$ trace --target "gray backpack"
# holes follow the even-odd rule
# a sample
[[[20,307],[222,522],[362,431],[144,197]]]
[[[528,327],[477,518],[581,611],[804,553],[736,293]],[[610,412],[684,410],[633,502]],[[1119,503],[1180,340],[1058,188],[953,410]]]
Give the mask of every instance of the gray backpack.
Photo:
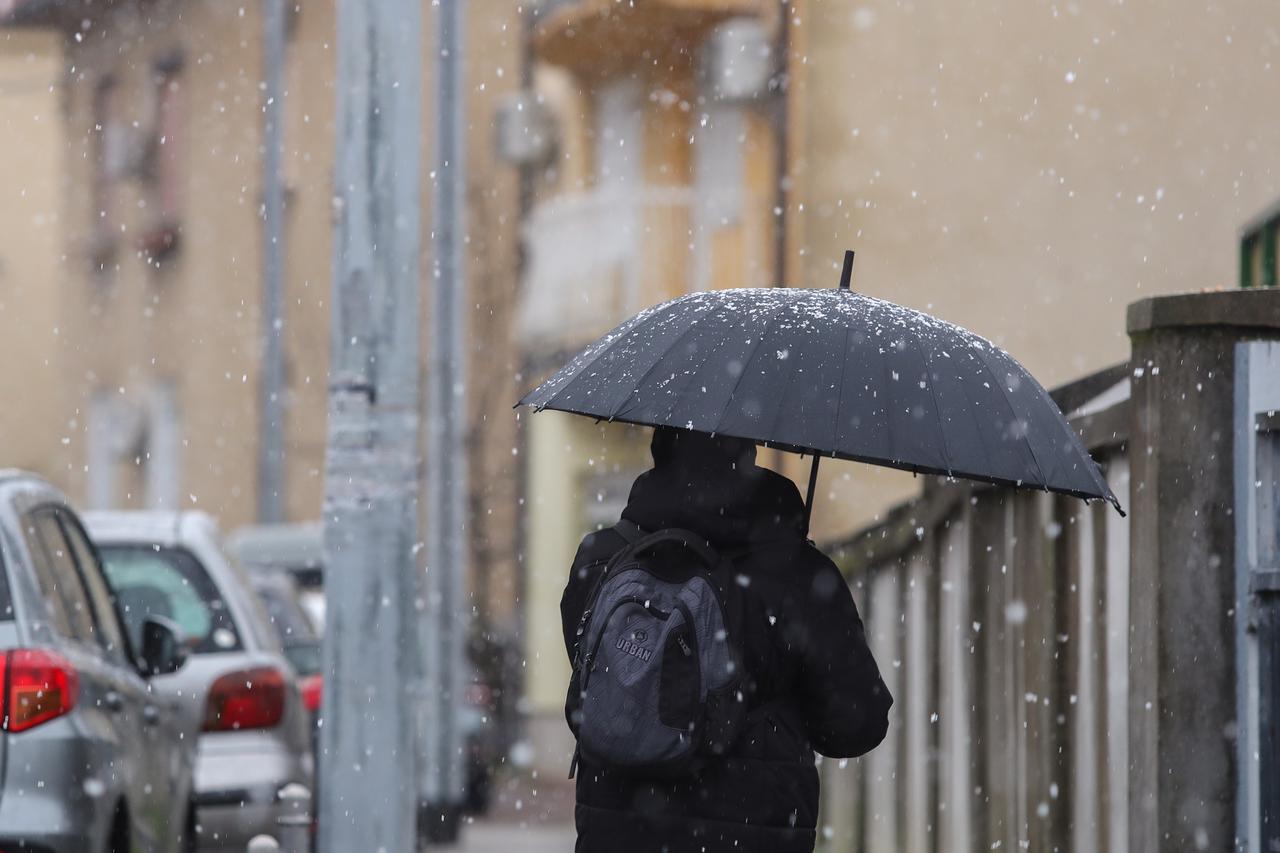
[[[566,716],[578,742],[570,772],[574,776],[579,753],[604,766],[637,775],[680,776],[696,773],[707,759],[724,753],[743,730],[746,710],[742,687],[745,676],[741,643],[742,607],[731,563],[710,547],[706,540],[687,530],[667,529],[647,535],[625,520],[614,528],[628,543],[610,559],[597,580],[578,625],[572,676],[566,704]]]

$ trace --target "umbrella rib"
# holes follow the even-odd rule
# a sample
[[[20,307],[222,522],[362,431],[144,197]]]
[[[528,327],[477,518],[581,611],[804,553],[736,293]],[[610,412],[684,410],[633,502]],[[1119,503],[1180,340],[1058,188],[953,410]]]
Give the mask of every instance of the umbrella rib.
[[[1104,495],[1103,499],[1114,503],[1119,510],[1118,501],[1097,464],[1084,446],[1079,434],[1072,428],[1064,412],[1059,424],[1068,441],[1086,461],[1092,463],[1092,467],[1089,472],[1095,484]],[[1033,375],[1028,372],[1028,376],[1034,385],[1043,397],[1056,407],[1051,396]]]
[[[717,431],[719,427],[723,422],[725,415],[735,398],[739,388],[767,335],[774,318],[770,316],[761,330],[758,338],[750,353],[744,361],[742,371],[735,381],[728,397],[721,411],[717,417],[715,423]]]
[[[706,346],[702,359],[698,363],[696,369],[687,370],[685,379],[671,395],[674,399],[666,409],[664,416],[666,422],[670,424],[670,420],[681,401],[681,397],[686,389],[699,378],[699,372],[705,367],[716,352],[723,347],[723,341],[717,341],[715,346]],[[654,414],[656,415],[656,408]]]
[[[851,332],[850,326],[846,324],[844,328],[844,336],[841,351],[839,383],[837,387],[838,393],[837,400],[835,425],[832,436],[831,447],[834,448],[838,446],[843,431],[843,404],[845,381],[849,351],[849,340]]]
[[[935,410],[935,416],[938,423],[945,465],[949,473],[954,469],[952,456],[947,438],[947,431],[943,422],[936,392],[934,388],[931,362],[922,345],[918,334],[914,334],[914,340],[915,346],[922,360],[926,373],[925,378]]]
[[[580,377],[583,372],[614,350],[621,343],[640,330],[649,326],[667,312],[663,310],[654,310],[651,315],[640,322],[633,324],[624,331],[618,333],[617,337],[606,346],[598,353],[583,363],[573,375],[565,379],[547,402],[549,403]],[[548,407],[545,405],[538,408],[542,409]],[[626,325],[625,320],[622,325]]]
[[[643,385],[666,357],[670,353],[691,334],[704,319],[713,313],[709,310],[702,315],[690,322],[689,326],[676,338],[635,383],[632,389],[622,401],[621,400],[609,417],[610,421],[624,413],[624,409]]]
[[[979,361],[998,387],[1015,422],[1019,419],[1018,413],[1014,407],[1008,393],[1003,384],[998,378],[985,356],[985,350],[980,350]],[[1048,488],[1048,483],[1044,476],[1043,469],[1032,445],[1025,434],[1021,438],[1034,465],[1043,487]]]

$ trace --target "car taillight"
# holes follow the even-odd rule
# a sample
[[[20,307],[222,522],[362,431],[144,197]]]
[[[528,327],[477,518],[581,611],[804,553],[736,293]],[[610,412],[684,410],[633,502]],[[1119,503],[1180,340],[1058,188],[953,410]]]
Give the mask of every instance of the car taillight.
[[[486,685],[477,682],[473,682],[466,687],[465,695],[466,700],[472,707],[484,710],[490,707],[492,700],[492,694],[490,688]]]
[[[283,716],[285,700],[285,682],[281,671],[270,667],[262,667],[225,674],[218,678],[209,690],[203,731],[224,731],[269,728],[278,724]]]
[[[300,682],[301,701],[309,712],[319,712],[322,703],[323,677],[317,673],[303,678]]]
[[[75,707],[79,690],[78,674],[70,662],[57,653],[39,649],[14,649],[0,657],[4,687],[3,728],[10,732],[22,732],[68,713]]]

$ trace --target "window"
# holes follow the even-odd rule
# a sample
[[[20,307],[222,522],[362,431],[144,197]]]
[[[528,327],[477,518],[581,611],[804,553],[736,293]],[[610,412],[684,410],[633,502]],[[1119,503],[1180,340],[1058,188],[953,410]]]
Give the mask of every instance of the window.
[[[242,649],[240,634],[225,601],[199,561],[187,550],[139,544],[107,544],[100,548],[107,580],[115,591],[128,635],[135,648],[140,648],[143,621],[150,615],[162,616],[175,622],[185,634],[191,650],[197,654],[233,651]]]
[[[156,509],[173,509],[179,506],[182,443],[177,396],[173,382],[163,381],[155,384],[151,389],[146,408],[146,431],[142,455],[145,471],[146,506]]]
[[[181,213],[183,196],[182,156],[184,137],[184,93],[181,80],[181,58],[173,58],[157,64],[155,74],[156,98],[155,141],[157,149],[155,164],[156,193],[160,218],[167,222],[176,222]]]
[[[183,151],[185,115],[181,55],[174,55],[157,62],[153,69],[154,93],[151,135],[146,148],[147,166],[144,173],[149,183],[148,206],[152,213],[148,227],[141,237],[139,247],[154,264],[158,265],[178,248],[183,197]]]
[[[1277,248],[1280,238],[1280,213],[1273,210],[1245,229],[1240,243],[1240,284],[1241,288],[1264,287],[1276,287],[1280,282],[1280,253]]]
[[[55,628],[68,637],[88,643],[97,642],[93,614],[75,563],[56,517],[49,510],[41,510],[28,515],[27,534],[29,546],[32,552],[38,582],[54,616]]]
[[[117,93],[117,82],[109,76],[101,79],[93,91],[91,110],[92,118],[90,164],[91,237],[90,258],[92,271],[99,276],[108,276],[113,270],[115,263],[117,232],[117,219],[114,170],[121,154],[123,129],[115,122],[115,108]]]
[[[59,514],[65,536],[88,592],[95,613],[98,630],[98,639],[108,653],[121,661],[126,661],[129,656],[115,599],[104,578],[102,567],[85,533],[77,520],[61,510]]]

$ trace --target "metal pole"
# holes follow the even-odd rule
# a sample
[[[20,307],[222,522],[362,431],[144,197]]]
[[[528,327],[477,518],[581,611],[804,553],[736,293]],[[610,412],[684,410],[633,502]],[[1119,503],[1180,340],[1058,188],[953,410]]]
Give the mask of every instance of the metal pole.
[[[467,562],[466,497],[467,490],[466,403],[467,371],[465,349],[467,323],[465,266],[466,194],[466,103],[463,89],[464,3],[459,0],[440,0],[437,21],[437,123],[432,244],[433,334],[428,376],[428,489],[427,554],[428,618],[424,625],[429,682],[433,687],[424,719],[425,759],[423,794],[428,837],[443,840],[455,838],[465,783],[458,719],[463,693],[464,650],[467,630],[463,598]]]
[[[319,848],[330,853],[360,850],[410,851],[415,849],[415,783],[417,769],[412,704],[405,699],[422,668],[415,629],[420,588],[415,562],[419,407],[419,331],[421,4],[414,0],[339,0],[337,28],[337,97],[332,332],[325,508],[327,626],[324,638],[325,685],[320,734]]]
[[[262,340],[259,417],[258,518],[263,524],[283,521],[284,463],[283,419],[284,365],[283,340],[283,189],[281,171],[283,136],[283,71],[285,44],[285,0],[263,0],[264,54],[264,101],[262,198],[263,214],[262,277]]]

